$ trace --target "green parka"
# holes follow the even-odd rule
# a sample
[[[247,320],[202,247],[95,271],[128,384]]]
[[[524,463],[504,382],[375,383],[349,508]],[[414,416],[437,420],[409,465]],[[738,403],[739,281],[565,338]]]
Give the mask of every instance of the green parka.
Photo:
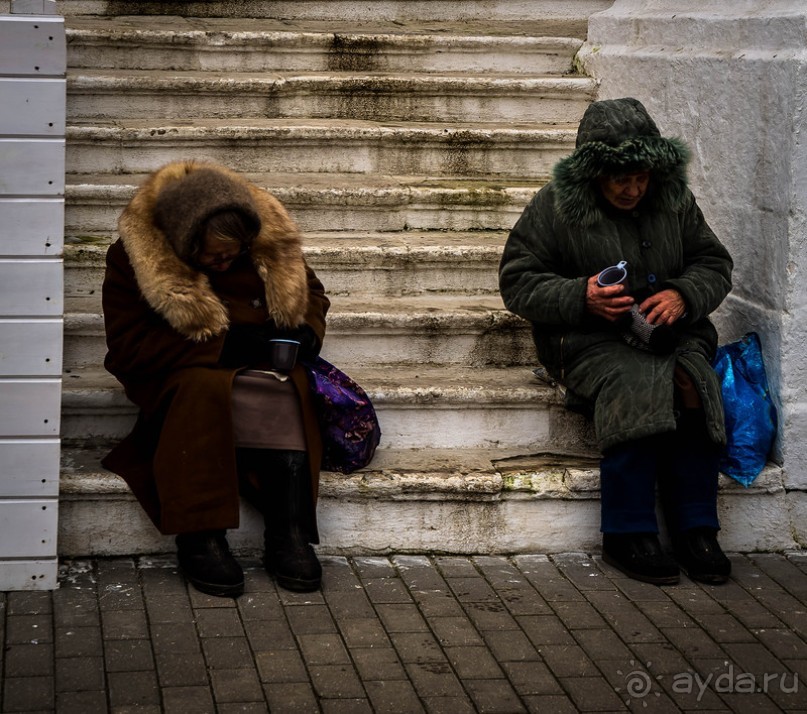
[[[687,147],[677,139],[662,138],[653,120],[638,100],[626,98],[592,103],[581,121],[574,153],[556,165],[552,181],[535,195],[510,233],[500,265],[500,289],[507,309],[533,323],[533,334],[540,361],[554,378],[566,386],[569,402],[591,408],[600,448],[675,429],[673,374],[676,361],[692,379],[703,403],[710,439],[721,444],[726,442],[719,382],[710,365],[717,345],[717,332],[707,316],[717,308],[731,289],[732,258],[707,224],[686,182]],[[666,288],[678,289],[686,304],[686,314],[674,325],[679,343],[673,355],[659,355],[628,345],[618,326],[586,311],[587,278],[622,260],[628,261],[628,291],[639,299]],[[650,169],[649,190],[635,210],[628,212],[614,208],[603,197],[595,180],[600,176]]]

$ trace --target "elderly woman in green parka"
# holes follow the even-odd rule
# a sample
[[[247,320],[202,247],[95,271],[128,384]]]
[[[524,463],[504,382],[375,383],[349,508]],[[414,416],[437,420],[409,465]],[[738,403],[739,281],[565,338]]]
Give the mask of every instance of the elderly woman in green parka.
[[[539,359],[550,374],[567,388],[567,405],[591,414],[601,450],[601,521],[604,560],[633,578],[662,585],[679,581],[679,565],[694,579],[713,583],[726,581],[731,568],[716,539],[719,526],[716,507],[719,453],[725,437],[720,384],[710,364],[717,345],[717,332],[708,318],[731,290],[732,258],[708,226],[686,182],[687,147],[678,139],[663,137],[643,105],[633,98],[593,102],[580,122],[575,151],[556,165],[552,181],[536,194],[509,235],[500,265],[500,289],[508,309],[531,322]],[[667,556],[659,543],[654,497],[657,483],[675,557]],[[598,274],[624,260],[628,278],[621,284],[601,287]]]

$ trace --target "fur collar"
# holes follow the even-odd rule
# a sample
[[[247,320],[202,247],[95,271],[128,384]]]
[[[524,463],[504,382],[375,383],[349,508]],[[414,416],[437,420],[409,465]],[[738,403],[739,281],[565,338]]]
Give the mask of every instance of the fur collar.
[[[163,233],[154,223],[154,208],[160,191],[198,169],[216,170],[224,177],[248,189],[261,223],[261,229],[251,248],[250,256],[265,286],[266,303],[270,316],[280,328],[293,328],[303,323],[308,301],[306,266],[303,256],[301,235],[280,202],[267,192],[255,186],[233,171],[212,163],[185,161],[169,164],[154,172],[139,189],[121,215],[118,223],[119,233],[141,291],[149,305],[180,333],[195,341],[203,341],[222,333],[229,325],[229,312],[213,290],[206,275],[181,260]]]

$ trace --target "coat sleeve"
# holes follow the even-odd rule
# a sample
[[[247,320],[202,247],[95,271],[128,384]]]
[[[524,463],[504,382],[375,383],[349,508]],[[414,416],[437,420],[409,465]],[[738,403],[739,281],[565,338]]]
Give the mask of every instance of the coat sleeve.
[[[558,248],[559,238],[556,231],[552,205],[552,192],[545,187],[535,196],[511,231],[504,249],[499,271],[500,291],[506,307],[512,312],[534,323],[555,326],[576,326],[582,323],[586,315],[585,295],[587,279],[583,277],[563,277],[563,261]]]
[[[681,214],[681,221],[683,240],[684,268],[682,274],[666,281],[662,287],[672,287],[679,291],[687,304],[688,321],[694,322],[707,316],[721,304],[732,288],[731,278],[733,263],[731,256],[708,225],[694,198],[690,193],[687,209]]]
[[[223,335],[201,342],[195,342],[183,336],[175,330],[148,305],[138,288],[134,273],[122,244],[119,240],[108,250],[106,269],[102,290],[102,301],[107,344],[106,369],[125,384],[129,380],[145,379],[185,367],[216,367],[223,343]]]
[[[326,331],[326,316],[330,306],[330,302],[326,295],[324,286],[318,278],[313,270],[306,263],[306,272],[309,292],[307,309],[305,317],[305,321],[308,326],[312,328],[318,339],[321,347]]]

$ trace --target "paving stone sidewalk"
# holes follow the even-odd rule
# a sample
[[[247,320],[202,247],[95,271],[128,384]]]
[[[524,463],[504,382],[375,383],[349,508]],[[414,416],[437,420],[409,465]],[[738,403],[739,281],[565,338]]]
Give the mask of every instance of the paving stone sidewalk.
[[[247,568],[247,592],[236,601],[205,596],[187,588],[171,557],[74,561],[64,563],[60,589],[51,593],[0,593],[2,712],[32,711],[89,714],[100,712],[292,712],[356,713],[367,712],[541,712],[610,711],[807,712],[807,555],[733,555],[734,576],[726,586],[700,586],[684,578],[679,586],[661,588],[630,581],[595,557],[582,554],[459,557],[455,556],[325,557],[323,592],[300,596],[277,589],[255,558],[242,560]]]

